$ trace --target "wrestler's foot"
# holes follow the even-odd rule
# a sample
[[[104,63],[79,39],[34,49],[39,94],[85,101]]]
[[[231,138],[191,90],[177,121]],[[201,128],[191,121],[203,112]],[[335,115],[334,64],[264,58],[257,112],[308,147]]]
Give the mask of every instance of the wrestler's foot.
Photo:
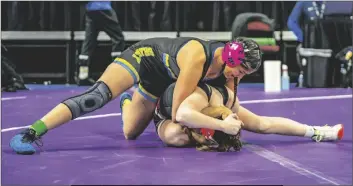
[[[125,92],[120,96],[120,102],[121,116],[124,116],[123,115],[123,108],[124,104],[128,103],[126,102],[131,102],[132,98],[132,97],[129,93]],[[123,126],[123,121],[122,119],[121,125]],[[124,117],[122,117],[120,117],[122,118]]]
[[[43,144],[39,136],[37,135],[35,130],[31,128],[28,128],[13,137],[10,142],[10,146],[17,154],[28,155],[34,154],[36,151],[36,150],[33,145],[33,143],[34,141],[37,146],[41,147]]]
[[[79,69],[79,74],[78,76],[80,80],[86,80],[88,78],[89,74],[89,67],[87,66],[80,66]]]
[[[312,140],[317,141],[315,142],[328,141],[333,141],[340,140],[343,138],[344,132],[344,128],[342,124],[338,124],[334,126],[327,126],[329,125],[321,126],[314,126],[315,132],[313,136],[312,135]]]

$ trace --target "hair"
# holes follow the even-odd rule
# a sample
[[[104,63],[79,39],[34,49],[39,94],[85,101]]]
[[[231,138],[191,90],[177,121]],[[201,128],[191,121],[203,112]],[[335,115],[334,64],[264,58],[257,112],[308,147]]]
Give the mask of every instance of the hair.
[[[196,146],[196,149],[200,151],[211,152],[236,152],[241,150],[243,145],[240,139],[241,135],[241,131],[236,135],[231,135],[227,134],[222,131],[218,131],[216,130],[213,136],[213,138],[217,143],[219,145],[213,146],[215,145],[213,141],[212,140],[208,140],[202,137],[200,138],[201,135],[199,134],[194,130],[184,126],[183,128],[184,134],[185,132],[188,136],[190,141],[189,145],[192,146]],[[221,118],[215,118],[218,119],[223,119]]]
[[[262,62],[262,53],[260,49],[260,47],[257,42],[251,39],[243,37],[236,37],[238,38],[234,38],[233,41],[234,42],[242,43],[243,45],[245,57],[245,63],[242,63],[242,66],[248,69],[252,69],[256,70],[261,66]]]
[[[236,151],[240,151],[242,147],[242,143],[240,140],[241,132],[239,131],[240,132],[236,135],[230,135],[225,133],[221,131],[216,131],[213,137],[217,142],[218,142],[219,146],[217,149],[218,152],[227,152]]]

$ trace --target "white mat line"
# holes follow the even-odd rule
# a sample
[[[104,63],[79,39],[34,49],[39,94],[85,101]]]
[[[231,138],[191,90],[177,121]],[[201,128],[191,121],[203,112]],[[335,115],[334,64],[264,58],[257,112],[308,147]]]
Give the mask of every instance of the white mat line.
[[[257,145],[249,145],[251,144],[243,146],[245,147],[245,148],[262,157],[270,161],[277,163],[285,168],[286,168],[299,174],[315,180],[319,182],[319,184],[326,184],[341,185],[337,182],[342,182],[330,177],[329,177],[318,171],[311,169],[307,168],[303,165],[290,159],[284,157],[278,154],[264,148]]]
[[[257,100],[240,101],[240,104],[248,104],[265,103],[284,102],[299,101],[305,101],[318,100],[322,100],[339,99],[343,99],[352,98],[352,95],[335,95],[333,96],[324,96],[306,97],[288,98],[271,99]]]
[[[120,116],[122,114],[120,113],[112,113],[108,114],[95,115],[89,116],[85,116],[74,119],[75,120],[81,120],[94,119],[108,117]],[[27,128],[31,125],[27,125],[29,126],[14,127],[10,128],[2,129],[1,132],[4,132],[16,130]]]
[[[24,96],[20,96],[18,97],[7,97],[1,98],[1,101],[14,100],[22,99],[26,99],[28,97]]]
[[[352,95],[336,95],[334,96],[326,96],[308,97],[288,98],[273,99],[257,100],[240,101],[240,104],[249,104],[266,103],[279,102],[298,101],[318,100],[337,99],[341,99],[352,98]],[[88,116],[76,118],[75,120],[80,120],[91,119],[109,117],[115,116],[119,116],[122,114],[120,113],[112,113],[108,114],[105,114]],[[14,127],[0,130],[2,131],[0,132],[4,132],[21,129],[29,127],[30,126],[24,126],[20,127]]]
[[[104,114],[96,115],[81,117],[79,117],[73,120],[81,120],[94,119],[99,118],[110,117],[119,116],[122,114],[120,113],[112,113],[108,114]]]

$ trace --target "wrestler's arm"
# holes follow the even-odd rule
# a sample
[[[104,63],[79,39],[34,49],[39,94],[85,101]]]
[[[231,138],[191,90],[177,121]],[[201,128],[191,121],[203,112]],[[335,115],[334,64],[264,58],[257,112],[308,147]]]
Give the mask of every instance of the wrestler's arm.
[[[203,70],[203,66],[206,60],[206,58],[203,47],[199,42],[191,41],[183,47],[179,52],[177,56],[177,59],[180,70],[180,73],[178,77],[174,91],[173,99],[172,114],[172,121],[177,123],[176,113],[180,105],[188,96],[192,94],[196,88],[199,81],[202,75]]]
[[[190,128],[206,128],[210,129],[223,131],[223,129],[222,124],[223,124],[222,120],[217,119],[213,118],[201,113],[201,110],[209,106],[209,105],[206,93],[205,93],[202,89],[198,88],[182,102],[176,114],[176,118],[179,122],[181,124]]]

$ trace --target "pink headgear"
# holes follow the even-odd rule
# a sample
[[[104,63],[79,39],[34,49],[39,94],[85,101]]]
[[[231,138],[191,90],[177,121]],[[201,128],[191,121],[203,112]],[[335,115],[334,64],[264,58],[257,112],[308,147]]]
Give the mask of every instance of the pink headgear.
[[[228,42],[224,47],[222,55],[222,59],[226,64],[228,66],[232,68],[242,63],[243,63],[245,57],[243,45],[241,43],[235,42]]]

